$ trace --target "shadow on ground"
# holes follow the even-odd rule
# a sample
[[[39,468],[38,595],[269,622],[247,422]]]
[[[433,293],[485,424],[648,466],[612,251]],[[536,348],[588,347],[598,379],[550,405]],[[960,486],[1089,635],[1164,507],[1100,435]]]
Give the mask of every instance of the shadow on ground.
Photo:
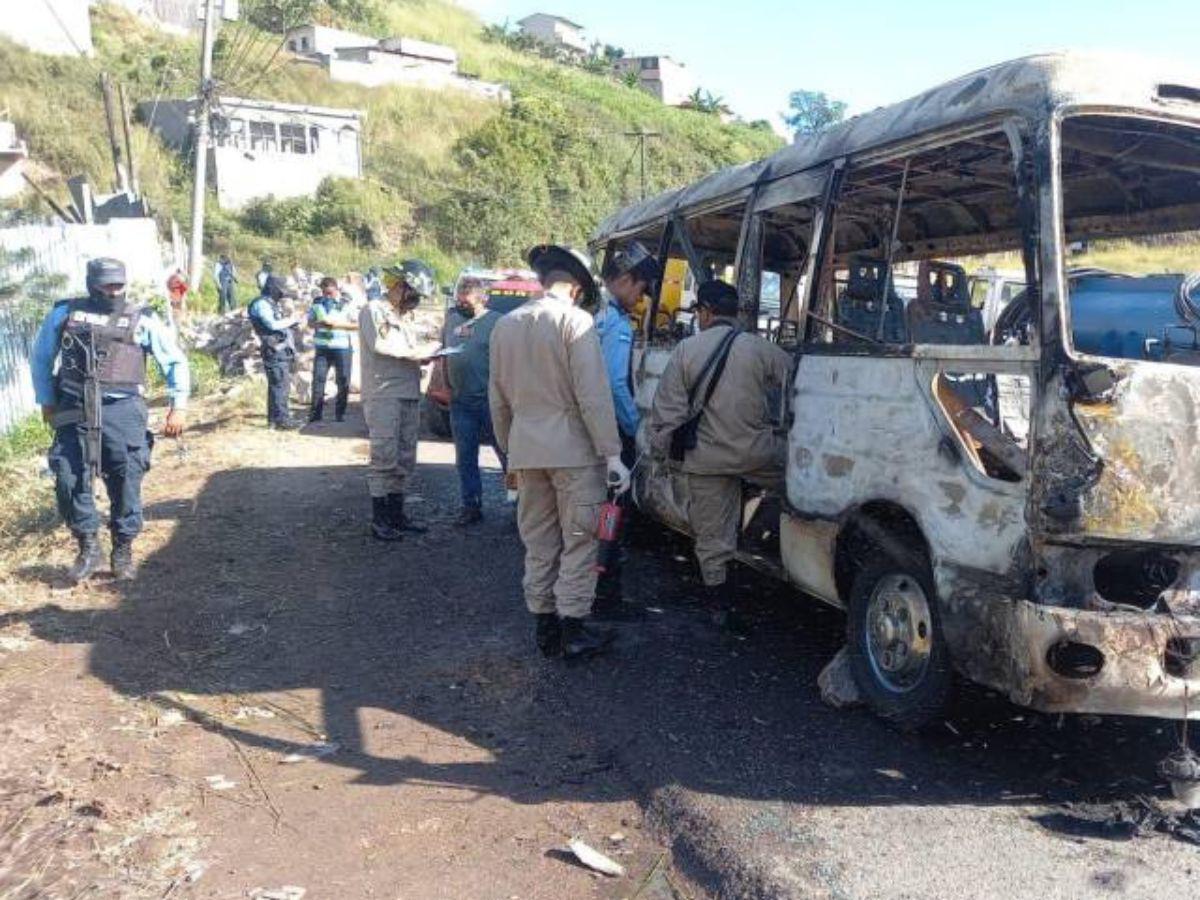
[[[749,580],[744,589],[755,631],[746,642],[722,638],[684,601],[694,586],[687,546],[667,533],[641,527],[627,566],[627,591],[655,609],[643,623],[625,625],[617,651],[578,668],[545,661],[533,654],[529,620],[520,603],[521,549],[497,474],[488,475],[488,519],[468,533],[451,526],[457,504],[455,472],[450,465],[422,466],[409,508],[431,525],[429,534],[391,547],[367,537],[362,467],[246,468],[214,474],[194,502],[172,501],[150,507],[148,516],[177,522],[171,541],[145,561],[136,582],[119,586],[120,604],[111,611],[70,612],[51,604],[21,616],[43,640],[91,643],[91,671],[123,694],[176,705],[196,721],[239,742],[284,753],[308,752],[323,735],[341,748],[322,762],[352,770],[361,784],[447,784],[532,804],[555,798],[600,802],[673,785],[718,796],[806,804],[996,804],[1109,800],[1154,790],[1154,764],[1175,742],[1174,727],[1157,721],[1056,718],[1027,713],[982,690],[966,690],[948,719],[921,735],[896,735],[864,711],[834,711],[820,703],[816,675],[841,644],[842,617],[767,581]],[[232,723],[168,695],[246,695],[307,689],[319,692],[324,719],[308,723],[309,735]],[[390,757],[371,752],[362,724],[364,710],[380,710],[412,718],[489,751],[486,762],[441,764],[416,749]],[[32,581],[54,576],[37,565],[19,574]]]

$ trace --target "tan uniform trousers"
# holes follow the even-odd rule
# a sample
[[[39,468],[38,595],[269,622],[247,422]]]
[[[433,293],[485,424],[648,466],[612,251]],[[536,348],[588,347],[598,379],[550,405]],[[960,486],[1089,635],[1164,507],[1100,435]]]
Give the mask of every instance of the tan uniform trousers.
[[[383,497],[389,494],[402,494],[415,469],[420,425],[419,399],[378,398],[364,401],[364,414],[369,433],[370,459],[368,477],[369,492],[372,497]]]
[[[594,598],[597,576],[594,570],[597,550],[596,530],[599,510],[606,497],[605,466],[598,465],[585,467],[517,470],[519,490],[518,509],[518,527],[525,549],[525,572],[523,584],[528,609],[535,614],[550,613],[579,618],[589,616]]]
[[[705,586],[715,587],[726,583],[728,563],[734,558],[741,524],[743,481],[781,493],[786,489],[782,469],[766,469],[758,472],[728,475],[687,474],[688,520],[694,539],[694,550]]]

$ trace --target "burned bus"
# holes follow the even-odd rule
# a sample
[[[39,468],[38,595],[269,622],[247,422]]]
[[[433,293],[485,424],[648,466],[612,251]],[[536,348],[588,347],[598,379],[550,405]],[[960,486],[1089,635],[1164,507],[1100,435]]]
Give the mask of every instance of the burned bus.
[[[733,168],[619,211],[602,223],[591,244],[598,256],[640,240],[668,264],[685,262],[696,280],[726,277],[739,289],[743,323],[794,354],[793,382],[781,398],[765,398],[788,436],[786,496],[764,496],[747,489],[738,559],[846,612],[850,664],[859,689],[876,713],[902,728],[919,727],[943,708],[956,672],[1035,710],[1200,718],[1200,669],[1200,279],[1186,272],[1151,278],[1069,271],[1068,246],[1086,240],[1174,241],[1197,249],[1191,272],[1199,269],[1200,219],[1200,74],[1145,60],[1065,53],[1020,59],[972,74],[790,145],[766,160]],[[690,330],[684,314],[652,298],[639,334],[635,358],[636,401],[647,411],[671,348]],[[634,494],[641,511],[686,533],[688,477],[652,454],[643,433]],[[989,330],[972,298],[969,272],[998,258],[1023,269],[1024,288]],[[1072,313],[1095,293],[1134,337],[1111,344],[1082,336]],[[759,314],[767,283],[779,310]]]

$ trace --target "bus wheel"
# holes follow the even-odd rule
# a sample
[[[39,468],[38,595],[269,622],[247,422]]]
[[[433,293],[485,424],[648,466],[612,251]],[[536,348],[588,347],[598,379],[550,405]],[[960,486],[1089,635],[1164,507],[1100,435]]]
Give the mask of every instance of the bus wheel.
[[[928,560],[916,553],[903,562],[874,547],[853,581],[849,599],[848,640],[852,672],[866,702],[878,716],[900,730],[913,731],[925,725],[945,708],[953,676],[939,620],[939,612]]]

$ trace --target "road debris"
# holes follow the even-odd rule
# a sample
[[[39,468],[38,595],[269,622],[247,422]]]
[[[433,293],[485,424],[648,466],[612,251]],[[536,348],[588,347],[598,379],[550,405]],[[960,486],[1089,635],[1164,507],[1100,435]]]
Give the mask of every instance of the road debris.
[[[340,748],[337,743],[327,742],[317,742],[301,750],[288,754],[279,760],[280,764],[294,764],[322,758],[336,753]]]
[[[279,888],[271,889],[257,888],[250,893],[251,900],[302,900],[307,892],[305,888],[292,885],[284,885]]]
[[[1066,812],[1060,815],[1042,817],[1041,822],[1048,827],[1073,833],[1106,838],[1123,838],[1146,837],[1157,832],[1200,846],[1200,810],[1193,809],[1182,813],[1173,812],[1152,798],[1140,797],[1135,800],[1098,804],[1071,804],[1066,807]]]
[[[1159,763],[1159,775],[1169,782],[1173,795],[1190,809],[1200,808],[1200,756],[1186,746],[1178,749]]]
[[[236,787],[236,783],[223,775],[218,774],[206,776],[205,780],[210,790],[219,791],[229,790]]]
[[[236,720],[242,720],[251,718],[264,719],[272,719],[276,717],[276,713],[272,710],[259,706],[239,706],[234,710],[233,717]]]
[[[839,709],[860,706],[863,702],[851,670],[848,649],[843,646],[817,677],[822,699],[829,706]]]
[[[626,874],[624,867],[588,845],[579,839],[572,839],[568,844],[569,850],[582,864],[591,869],[602,874],[613,877],[622,877]]]

